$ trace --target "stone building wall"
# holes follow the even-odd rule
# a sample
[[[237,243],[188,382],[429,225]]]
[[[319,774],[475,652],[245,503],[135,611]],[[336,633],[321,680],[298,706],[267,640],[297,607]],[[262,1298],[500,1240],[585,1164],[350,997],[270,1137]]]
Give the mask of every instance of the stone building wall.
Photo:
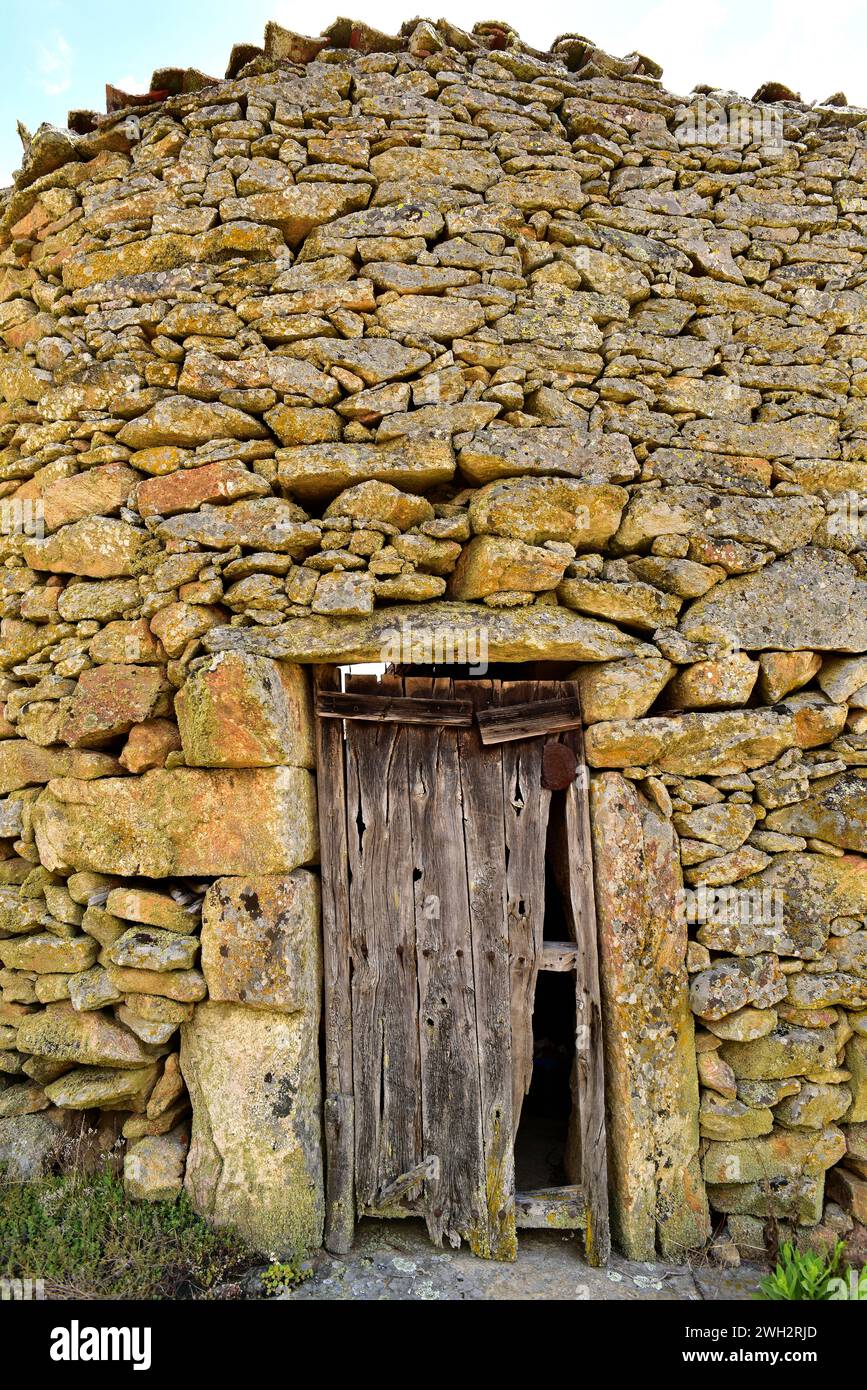
[[[25,133],[23,166],[0,206],[0,498],[2,502],[0,795],[0,1157],[28,1172],[82,1111],[121,1133],[129,1190],[151,1196],[188,1186],[200,1208],[270,1244],[320,1239],[317,844],[308,664],[470,650],[499,662],[552,661],[582,684],[599,880],[614,1171],[636,1202],[617,1216],[623,1248],[650,1255],[671,1217],[672,1114],[701,1240],[705,1197],[742,1249],[759,1245],[766,1218],[793,1223],[820,1241],[867,1218],[867,268],[867,115],[839,98],[809,108],[774,83],[748,103],[724,91],[668,94],[651,59],[614,59],[575,35],[538,54],[499,23],[472,32],[416,20],[396,39],[343,20],[317,41],[268,26],[264,49],[235,49],[226,80],[166,69],[146,101],[110,91],[111,116],[71,113],[71,129]],[[668,915],[617,866],[663,872]]]

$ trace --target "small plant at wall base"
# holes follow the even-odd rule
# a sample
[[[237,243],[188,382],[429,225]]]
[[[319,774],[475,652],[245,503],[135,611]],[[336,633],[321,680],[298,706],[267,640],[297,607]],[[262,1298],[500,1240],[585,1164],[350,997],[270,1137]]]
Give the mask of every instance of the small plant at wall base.
[[[859,1272],[851,1268],[840,1270],[845,1243],[839,1241],[828,1255],[798,1251],[789,1241],[783,1244],[775,1270],[763,1280],[755,1298],[770,1301],[837,1301],[854,1300],[867,1301],[867,1265]]]
[[[312,1264],[298,1255],[287,1261],[279,1261],[273,1256],[270,1264],[262,1271],[260,1277],[262,1288],[266,1296],[273,1297],[292,1290],[310,1279],[313,1273]]]

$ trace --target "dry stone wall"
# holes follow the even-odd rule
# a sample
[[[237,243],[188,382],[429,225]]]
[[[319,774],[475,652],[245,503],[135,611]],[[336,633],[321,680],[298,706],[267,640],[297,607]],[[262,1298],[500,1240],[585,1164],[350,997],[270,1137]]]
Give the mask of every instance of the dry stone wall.
[[[599,863],[632,825],[635,863],[665,845],[671,933],[652,904],[613,900],[618,874],[599,880],[609,1048],[629,1039],[610,1067],[609,1106],[636,1101],[610,1117],[623,1142],[612,1169],[645,1185],[619,1217],[621,1240],[634,1253],[694,1244],[708,1233],[705,1197],[740,1249],[755,1248],[770,1217],[824,1241],[867,1220],[867,117],[840,98],[808,107],[776,83],[749,102],[715,89],[672,96],[647,57],[613,58],[576,35],[536,53],[505,26],[412,22],[396,38],[344,20],[314,40],[269,25],[264,47],[234,50],[225,82],[180,69],[155,74],[148,99],[109,91],[110,116],[72,112],[69,129],[25,132],[22,168],[0,206],[0,500],[2,504],[0,802],[0,1153],[32,1169],[36,1125],[99,1108],[118,1117],[130,1190],[145,1197],[188,1188],[215,1220],[238,1219],[260,1242],[319,1240],[318,926],[313,748],[305,664],[346,660],[423,660],[462,643],[493,661],[557,661],[582,684]],[[676,1085],[654,1075],[636,998],[657,942],[670,980],[653,998],[661,1059],[679,1056]],[[687,1187],[690,1230],[670,1236]]]

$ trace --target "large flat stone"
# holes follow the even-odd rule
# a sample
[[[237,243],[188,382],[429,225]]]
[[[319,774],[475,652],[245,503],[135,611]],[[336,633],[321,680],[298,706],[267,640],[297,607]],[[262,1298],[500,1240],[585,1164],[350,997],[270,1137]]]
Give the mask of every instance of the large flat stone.
[[[450,441],[433,439],[413,439],[411,443],[383,446],[361,443],[329,443],[301,445],[278,450],[278,481],[294,496],[305,501],[330,498],[352,485],[371,480],[384,482],[413,493],[421,492],[452,479],[456,468]],[[388,341],[376,338],[375,343]]]
[[[568,542],[583,549],[602,548],[616,529],[628,495],[625,489],[605,483],[588,483],[570,478],[544,477],[506,479],[492,483],[478,490],[471,499],[469,510],[470,523],[475,534],[493,534],[536,544],[551,540]]]
[[[734,1141],[712,1141],[708,1144],[703,1163],[706,1181],[719,1184],[758,1182],[770,1183],[780,1177],[796,1178],[805,1173],[815,1176],[829,1167],[843,1156],[845,1145],[844,1135],[836,1126],[830,1125],[818,1131],[775,1130],[772,1134],[757,1138]]]
[[[796,497],[749,497],[720,494],[710,489],[688,485],[638,491],[631,499],[612,543],[618,552],[629,552],[645,547],[658,535],[710,537],[768,546],[781,553],[809,543],[825,511],[816,498]]]
[[[712,949],[741,954],[755,954],[770,950],[783,954],[810,959],[820,954],[828,937],[831,922],[838,917],[860,917],[867,913],[867,858],[860,855],[837,857],[797,851],[775,854],[767,867],[741,880],[737,889],[756,904],[756,911],[733,914],[728,921],[724,915],[698,928],[698,939]]]
[[[225,198],[219,206],[223,222],[242,221],[269,224],[278,227],[289,244],[294,246],[303,240],[313,228],[352,211],[365,207],[370,197],[369,185],[356,183],[341,183],[308,182],[298,185],[290,184],[282,188],[239,198]]]
[[[101,1012],[76,1012],[69,1004],[56,1004],[24,1018],[19,1026],[17,1044],[20,1051],[62,1062],[72,1062],[80,1065],[113,1068],[133,1068],[149,1066],[154,1057],[133,1033]]]
[[[26,562],[34,569],[101,579],[132,575],[135,561],[145,538],[144,532],[120,519],[98,516],[88,516],[62,527],[44,539],[27,539],[22,547]]]
[[[837,1051],[833,1032],[829,1029],[817,1029],[786,1025],[781,1025],[762,1037],[745,1041],[725,1041],[720,1049],[720,1056],[732,1069],[737,1077],[752,1080],[770,1080],[796,1077],[813,1070],[827,1070],[833,1068]]]
[[[37,973],[72,973],[87,970],[95,963],[98,949],[97,943],[88,935],[63,938],[44,931],[38,931],[0,942],[0,961],[9,969],[33,971]]]
[[[181,1068],[193,1106],[192,1138],[186,1166],[185,1187],[197,1209],[217,1225],[232,1225],[258,1249],[282,1253],[314,1248],[321,1244],[324,1206],[322,1171],[318,1046],[318,990],[304,1008],[292,1014],[211,1001],[201,1004],[181,1031]]]
[[[393,660],[409,664],[477,664],[481,661],[557,660],[595,662],[633,655],[640,645],[637,639],[619,631],[614,625],[584,617],[559,606],[535,606],[529,609],[493,610],[479,605],[456,602],[434,602],[421,605],[400,605],[376,611],[368,617],[339,619],[323,616],[295,619],[268,630],[226,626],[210,630],[203,640],[209,651],[237,650],[304,663],[337,663]]]
[[[788,748],[806,746],[804,722],[794,715],[767,708],[652,717],[648,719],[600,722],[587,729],[586,754],[590,766],[613,768],[652,764],[665,772],[691,775],[730,774],[765,765]]]
[[[629,441],[625,435],[609,433],[589,441],[581,439],[572,428],[559,426],[520,428],[505,427],[479,431],[460,450],[458,459],[461,472],[468,481],[477,484],[485,484],[501,478],[553,475],[603,482],[626,482],[635,477],[638,469]]]
[[[159,1075],[159,1068],[155,1062],[149,1066],[127,1069],[104,1067],[85,1067],[72,1070],[47,1086],[44,1091],[55,1104],[73,1110],[99,1109],[143,1113],[150,1093]]]
[[[867,777],[858,774],[862,770],[851,770],[838,776],[820,779],[811,783],[811,795],[804,801],[772,811],[766,818],[763,828],[819,839],[846,849],[864,852],[867,848]]]
[[[252,439],[268,438],[268,430],[257,419],[237,409],[217,403],[206,403],[178,395],[164,398],[122,428],[118,436],[121,441],[136,450],[166,445],[189,447],[208,443],[213,438]]]
[[[850,560],[839,552],[808,546],[754,573],[728,579],[694,602],[680,620],[680,631],[695,639],[724,634],[746,650],[801,650],[806,649],[860,653],[867,650],[867,579],[860,575]]]
[[[679,909],[680,871],[675,832],[630,782],[610,772],[591,781],[591,811],[603,1002],[609,1171],[613,1235],[628,1257],[653,1260],[657,1246],[669,1258],[704,1244],[709,1232],[707,1206],[698,1166],[698,1086],[686,967],[687,928],[685,915]]]
[[[155,877],[286,872],[317,858],[317,831],[314,780],[304,768],[242,769],[238,770],[157,769],[135,778],[104,778],[91,783],[68,778],[54,780],[33,806],[33,820],[41,861],[47,867]]]

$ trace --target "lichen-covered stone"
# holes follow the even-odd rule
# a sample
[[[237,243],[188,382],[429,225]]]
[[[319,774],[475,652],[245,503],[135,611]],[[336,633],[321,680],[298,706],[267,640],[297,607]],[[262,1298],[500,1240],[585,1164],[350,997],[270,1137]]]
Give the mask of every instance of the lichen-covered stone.
[[[43,784],[57,777],[74,777],[81,780],[110,776],[117,771],[117,762],[110,754],[78,751],[60,747],[43,748],[26,740],[9,738],[0,741],[0,795],[27,787]]]
[[[134,1035],[102,1013],[96,1012],[77,1013],[70,1005],[61,1003],[27,1016],[22,1020],[18,1033],[18,1046],[22,1051],[46,1058],[89,1066],[113,1068],[148,1067],[152,1058]]]
[[[311,768],[314,760],[312,710],[307,676],[299,666],[237,652],[220,652],[211,657],[193,673],[175,697],[175,707],[186,764],[195,767],[258,767],[285,764]]]
[[[583,721],[588,724],[604,720],[630,720],[638,718],[647,712],[675,669],[672,663],[662,658],[648,656],[605,662],[580,667],[569,676],[578,681]]]
[[[165,705],[165,683],[161,670],[155,666],[107,663],[83,672],[63,715],[59,730],[60,739],[71,747],[90,747],[108,743],[119,735],[128,733],[134,724],[142,722],[161,710],[159,704]]]
[[[580,549],[601,549],[616,529],[628,495],[624,488],[602,483],[589,483],[562,477],[504,479],[479,488],[472,497],[469,508],[469,518],[474,533],[498,535],[536,545],[549,540],[569,542]]]
[[[189,1127],[183,1123],[165,1134],[143,1137],[128,1145],[124,1157],[123,1180],[126,1194],[134,1200],[171,1201],[182,1192],[185,1163],[189,1145]]]
[[[280,1253],[315,1248],[321,1243],[324,1205],[320,1132],[320,1091],[316,1041],[318,1032],[318,990],[311,995],[305,1007],[291,1014],[210,1001],[199,1006],[191,1022],[182,1028],[181,1068],[193,1106],[192,1138],[186,1166],[185,1187],[197,1209],[218,1225],[232,1225],[258,1248]]]
[[[847,850],[862,851],[867,847],[867,776],[861,774],[864,769],[855,769],[833,777],[817,779],[812,785],[809,797],[793,805],[772,811],[765,822],[768,829],[815,838]]]
[[[797,1095],[785,1098],[775,1107],[774,1115],[777,1122],[787,1128],[800,1129],[819,1129],[831,1124],[846,1115],[852,1100],[852,1091],[846,1085],[831,1085],[824,1083],[805,1082]]]
[[[742,653],[722,658],[701,661],[679,670],[665,691],[665,707],[677,710],[693,710],[735,708],[747,705],[758,675],[758,664]]]
[[[577,661],[602,661],[629,655],[639,646],[637,639],[619,631],[616,627],[553,607],[494,611],[478,606],[443,602],[418,607],[397,605],[360,619],[318,616],[300,618],[263,632],[224,627],[207,635],[204,645],[212,651],[239,650],[307,664],[338,660],[353,662],[411,660],[410,664],[428,664],[442,653],[447,663],[461,653],[461,661],[472,665],[484,648],[488,659],[500,661],[558,660]]]
[[[822,651],[863,652],[867,647],[867,580],[860,576],[849,559],[838,552],[808,546],[752,574],[732,577],[693,604],[681,620],[680,629],[687,636],[700,639],[707,633],[736,641],[741,648],[758,651],[769,649],[798,651],[807,648]]]
[[[102,778],[92,784],[67,777],[54,781],[33,807],[34,828],[42,862],[51,867],[154,877],[190,874],[285,872],[317,858],[317,832],[314,785],[310,773],[302,768],[287,768],[203,771],[197,769],[155,770],[133,779]]]
[[[561,579],[567,562],[567,557],[558,555],[540,546],[529,545],[522,541],[490,536],[477,536],[464,548],[449,582],[450,597],[457,599],[478,599],[500,591],[541,591],[553,589]]]
[[[0,960],[8,969],[29,970],[39,973],[72,972],[89,969],[96,959],[97,946],[91,937],[85,935],[65,939],[46,932],[38,932],[0,943]]]
[[[136,927],[127,931],[107,949],[106,956],[113,965],[161,972],[190,969],[198,956],[198,942],[194,937],[155,928]]]
[[[764,764],[788,748],[798,746],[799,734],[795,719],[790,715],[773,710],[715,712],[653,717],[644,720],[600,722],[588,730],[586,740],[587,759],[592,767],[613,768],[654,764],[665,772],[691,775],[735,773]]]
[[[87,517],[62,527],[46,538],[26,541],[23,548],[25,560],[33,569],[96,578],[109,578],[133,574],[135,560],[145,538],[144,533],[121,519]]]
[[[255,418],[237,409],[217,403],[196,402],[185,396],[167,396],[122,428],[118,436],[120,442],[135,450],[167,445],[189,447],[204,444],[214,438],[227,438],[245,440],[268,437],[266,428]]]
[[[704,1178],[710,1183],[737,1183],[760,1182],[771,1183],[778,1178],[796,1178],[803,1172],[814,1175],[823,1172],[845,1153],[845,1138],[836,1126],[830,1125],[818,1131],[777,1130],[768,1136],[728,1143],[711,1142],[707,1147],[703,1161]]]
[[[109,882],[106,903],[106,910],[116,918],[145,924],[176,933],[186,934],[195,930],[197,925],[195,906],[176,900],[170,894],[141,887],[112,886]]]
[[[156,1063],[148,1066],[126,1070],[118,1067],[80,1067],[68,1072],[62,1077],[46,1086],[45,1093],[56,1105],[75,1110],[98,1108],[105,1110],[121,1110],[136,1113],[143,1112],[159,1071]]]
[[[289,875],[219,879],[207,890],[202,911],[202,966],[211,999],[291,1013],[306,1005],[315,989],[318,970],[319,886],[317,877],[303,869]]]
[[[685,962],[686,922],[677,907],[680,877],[672,827],[620,775],[609,773],[590,784],[606,1048],[606,1106],[612,1164],[610,1173],[615,1237],[632,1258],[652,1258],[657,1244],[672,1255],[704,1242],[708,1228],[707,1208],[698,1173],[698,1094]]]
[[[730,1041],[723,1044],[719,1054],[731,1066],[737,1078],[758,1079],[773,1079],[801,1075],[806,1071],[832,1065],[837,1053],[832,1032],[828,1030],[781,1026],[760,1039],[747,1042]]]

